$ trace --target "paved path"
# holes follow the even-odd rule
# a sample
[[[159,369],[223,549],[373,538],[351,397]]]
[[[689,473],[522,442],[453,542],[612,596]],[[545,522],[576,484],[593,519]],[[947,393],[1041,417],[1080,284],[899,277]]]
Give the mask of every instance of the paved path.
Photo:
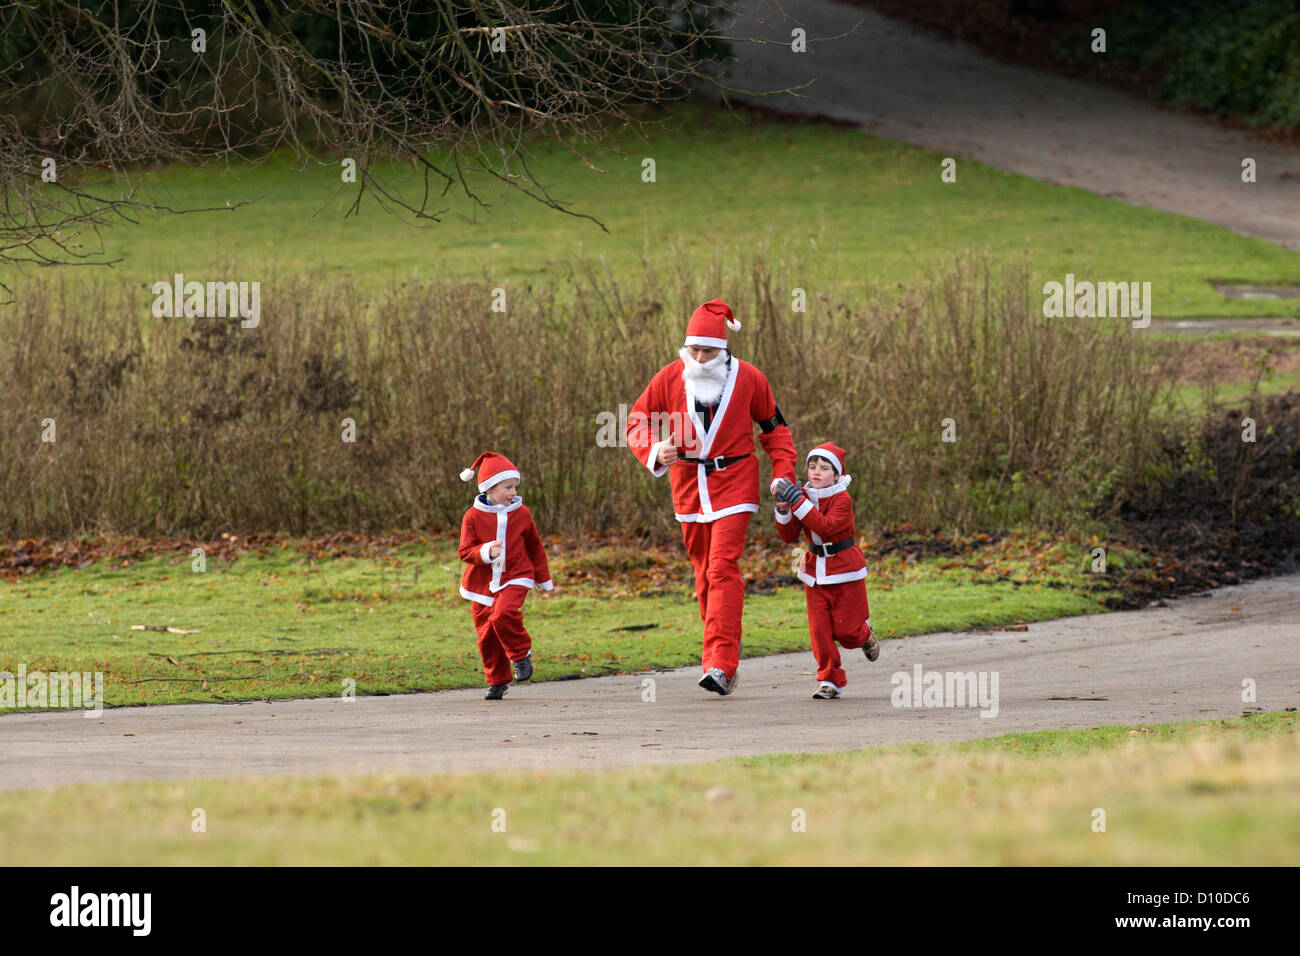
[[[744,15],[727,32],[734,37],[757,36],[780,43],[733,45],[739,61],[729,72],[733,85],[749,89],[781,89],[816,80],[798,99],[785,95],[755,101],[774,108],[823,115],[859,123],[865,132],[938,150],[1052,183],[1076,186],[1134,204],[1200,218],[1242,233],[1300,250],[1300,150],[1260,142],[1208,120],[1158,109],[1115,88],[999,63],[965,45],[930,36],[861,8],[824,0],[777,4],[769,0],[736,0]],[[824,43],[810,42],[807,54],[791,52],[791,29],[803,27],[810,41],[857,30],[852,36]],[[1258,182],[1241,183],[1241,164],[1244,157],[1256,159]]]
[[[744,660],[737,694],[723,699],[697,688],[698,669],[515,686],[504,702],[488,704],[479,690],[381,697],[115,709],[90,720],[77,713],[16,714],[0,718],[1,788],[13,789],[107,780],[380,771],[465,771],[507,767],[518,769],[589,768],[694,762],[773,752],[828,752],[893,742],[958,740],[1028,730],[1235,716],[1254,705],[1272,711],[1300,705],[1300,574],[1261,580],[1143,610],[1071,618],[1031,625],[1026,632],[946,633],[885,642],[878,663],[847,654],[851,697],[835,702],[814,701],[811,653]],[[914,674],[917,664],[925,671],[998,672],[998,715],[985,719],[976,708],[903,709],[891,706],[892,674]],[[1258,705],[1242,704],[1242,680],[1256,681]],[[645,677],[654,679],[655,702],[642,700]]]

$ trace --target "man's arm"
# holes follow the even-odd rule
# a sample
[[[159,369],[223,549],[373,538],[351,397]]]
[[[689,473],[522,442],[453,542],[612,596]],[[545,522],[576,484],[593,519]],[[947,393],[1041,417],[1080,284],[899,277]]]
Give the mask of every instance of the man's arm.
[[[660,415],[664,410],[664,398],[662,394],[661,374],[657,374],[646,387],[634,404],[628,416],[626,430],[626,442],[641,463],[647,467],[655,477],[662,477],[668,470],[668,465],[659,462],[660,449],[673,446],[671,442],[660,441],[651,430],[652,415]]]
[[[759,424],[761,430],[759,441],[772,462],[773,486],[778,478],[785,478],[793,483],[796,479],[796,453],[792,434],[774,399],[768,379],[755,368],[756,381],[750,408],[751,418]]]

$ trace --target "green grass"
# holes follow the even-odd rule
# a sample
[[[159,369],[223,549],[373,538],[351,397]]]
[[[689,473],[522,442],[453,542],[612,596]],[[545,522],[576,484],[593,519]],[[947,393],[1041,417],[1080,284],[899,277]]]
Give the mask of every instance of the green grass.
[[[249,553],[232,562],[210,559],[203,573],[192,572],[189,552],[159,555],[118,568],[101,561],[85,568],[40,572],[12,584],[0,583],[0,670],[104,672],[106,706],[337,696],[350,677],[362,696],[476,686],[484,681],[467,603],[456,593],[461,569],[451,541],[428,546],[410,545],[387,557],[312,560],[287,545],[262,557]],[[894,558],[880,563],[868,585],[874,627],[884,638],[1099,612],[1106,593],[1086,571],[1085,550],[1067,547],[1032,568],[1026,560],[1002,562],[995,576],[932,559],[907,567]],[[582,566],[591,556],[553,561],[557,590],[547,597],[536,591],[525,603],[526,622],[535,640],[536,681],[698,664],[701,624],[689,585],[641,595],[621,592],[568,593],[565,583],[566,560]],[[748,657],[809,649],[802,588],[785,588],[746,599],[744,655]],[[191,635],[131,630],[132,625],[164,625],[200,632]],[[680,555],[681,580],[689,578],[689,562]],[[632,631],[618,629],[647,623],[655,627]]]
[[[140,175],[153,199],[179,207],[217,206],[222,211],[181,216],[146,214],[138,225],[120,224],[103,231],[109,258],[123,257],[114,274],[138,286],[142,310],[152,299],[147,286],[178,271],[190,278],[274,279],[309,269],[350,274],[371,288],[456,275],[520,286],[572,256],[602,256],[616,274],[637,270],[643,256],[659,260],[674,249],[696,259],[768,246],[775,258],[829,252],[837,276],[850,283],[888,288],[924,275],[957,250],[984,249],[998,257],[1033,251],[1035,281],[1094,278],[1151,281],[1157,317],[1263,316],[1295,313],[1300,303],[1225,300],[1209,286],[1210,279],[1300,283],[1300,254],[1193,219],[1128,205],[1078,189],[1053,186],[963,160],[955,184],[940,183],[940,153],[821,124],[782,125],[734,117],[705,104],[684,104],[643,140],[629,128],[611,128],[591,154],[598,173],[553,143],[540,143],[533,167],[553,195],[606,222],[609,232],[482,181],[474,184],[494,206],[485,213],[453,190],[443,201],[450,208],[441,224],[404,225],[367,200],[359,216],[343,218],[354,187],[343,188],[336,164],[297,170],[288,156],[206,172],[177,167]],[[393,185],[418,195],[419,187],[410,169],[381,165],[375,168]],[[642,157],[656,160],[656,183],[641,182]],[[226,211],[226,203],[256,199],[252,206]],[[823,277],[809,275],[810,301]]]
[[[1271,713],[1247,719],[1016,734],[966,743],[875,748],[833,755],[774,755],[708,764],[597,772],[452,774],[143,782],[70,786],[48,791],[0,793],[0,832],[24,835],[4,842],[0,862],[6,865],[707,865],[1155,865],[1291,865],[1300,842],[1300,817],[1293,808],[1300,777],[1300,744],[1294,713]],[[193,829],[200,809],[205,829]]]
[[[1203,411],[1207,405],[1207,394],[1200,386],[1193,384],[1175,385],[1172,390],[1172,400],[1176,406],[1189,413]],[[1300,373],[1278,373],[1261,380],[1258,393],[1263,396],[1281,394],[1289,392],[1300,392]],[[1251,392],[1251,384],[1245,381],[1223,382],[1218,389],[1215,398],[1220,403],[1228,405],[1241,405]]]

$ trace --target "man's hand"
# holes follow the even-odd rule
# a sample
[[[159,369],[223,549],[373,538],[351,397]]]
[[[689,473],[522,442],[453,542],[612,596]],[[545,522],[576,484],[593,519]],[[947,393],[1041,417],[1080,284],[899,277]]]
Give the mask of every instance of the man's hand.
[[[666,445],[660,449],[657,458],[660,465],[669,465],[678,461],[678,455],[676,447],[671,445]]]

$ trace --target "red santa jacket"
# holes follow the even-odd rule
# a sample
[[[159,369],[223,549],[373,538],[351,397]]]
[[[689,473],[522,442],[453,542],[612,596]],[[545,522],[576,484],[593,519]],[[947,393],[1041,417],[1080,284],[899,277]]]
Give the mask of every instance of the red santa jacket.
[[[790,512],[783,515],[779,510],[775,513],[780,537],[788,543],[795,543],[802,532],[813,546],[830,545],[855,536],[852,499],[846,490],[847,482],[842,478],[822,490],[804,485],[804,496]],[[818,554],[814,546],[814,575],[800,570],[797,577],[807,586],[835,584],[865,579],[867,572],[865,559],[856,541],[849,547],[829,556]]]
[[[495,594],[510,585],[519,585],[532,589],[535,585],[544,590],[553,589],[544,546],[528,509],[517,494],[507,505],[488,504],[485,494],[480,494],[463,517],[459,551],[459,558],[468,564],[460,588],[461,597],[489,606],[493,605]],[[487,556],[493,541],[503,541],[502,552],[495,561]]]
[[[755,366],[732,357],[725,386],[710,427],[706,432],[695,408],[695,396],[683,378],[684,364],[680,358],[658,372],[634,404],[626,428],[627,443],[639,460],[658,478],[670,470],[675,517],[680,522],[708,522],[733,513],[758,511],[759,494],[759,463],[754,453],[754,423],[764,425],[759,440],[772,462],[774,480],[781,477],[794,481],[796,454],[788,425],[771,421],[779,416],[768,380]],[[674,445],[682,457],[712,460],[745,456],[742,460],[709,472],[705,465],[682,462],[669,466],[658,463],[659,450],[666,445]],[[666,426],[669,436],[662,440],[659,433]]]

